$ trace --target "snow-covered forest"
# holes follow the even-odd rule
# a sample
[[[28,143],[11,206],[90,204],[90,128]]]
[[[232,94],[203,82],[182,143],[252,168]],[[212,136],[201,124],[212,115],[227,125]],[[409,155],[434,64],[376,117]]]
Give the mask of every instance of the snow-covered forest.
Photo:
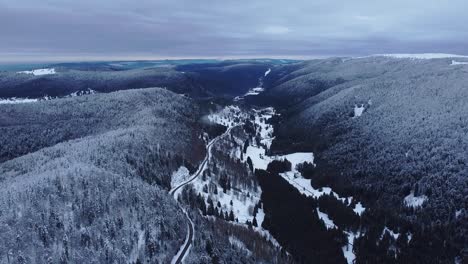
[[[45,65],[38,70],[0,72],[0,242],[0,263],[350,263],[464,263],[467,250],[466,116],[466,65],[463,58],[412,59],[378,56],[358,58],[335,58],[296,62],[268,61],[180,62],[153,68],[137,67],[113,63]],[[140,88],[158,85],[164,88]]]

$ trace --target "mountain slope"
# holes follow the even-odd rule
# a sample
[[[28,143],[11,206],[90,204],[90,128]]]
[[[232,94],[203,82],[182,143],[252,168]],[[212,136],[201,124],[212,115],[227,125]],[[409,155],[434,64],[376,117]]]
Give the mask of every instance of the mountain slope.
[[[467,246],[466,203],[468,184],[467,172],[468,122],[466,115],[468,107],[465,101],[468,95],[467,83],[468,69],[465,65],[451,65],[452,59],[415,60],[378,57],[359,59],[338,59],[319,60],[275,68],[267,78],[268,89],[262,96],[275,102],[282,101],[279,105],[283,108],[281,122],[278,126],[277,140],[272,145],[272,151],[315,150],[318,164],[315,181],[334,186],[342,191],[364,196],[367,202],[392,214],[394,209],[398,209],[399,215],[423,226],[442,225],[452,238],[450,244],[459,249]],[[407,204],[411,194],[423,201],[421,207]]]
[[[121,262],[141,260],[168,262],[175,253],[185,237],[185,222],[181,221],[184,217],[174,201],[163,189],[170,181],[170,174],[183,163],[196,165],[204,153],[204,147],[194,122],[198,119],[192,100],[161,89],[144,89],[33,103],[27,106],[21,105],[1,106],[3,113],[18,113],[14,121],[16,126],[26,128],[33,120],[52,124],[53,136],[65,134],[70,130],[81,128],[76,139],[63,138],[55,145],[46,148],[41,142],[47,142],[49,138],[42,139],[33,136],[39,129],[24,130],[24,136],[32,136],[31,142],[39,141],[36,146],[45,147],[35,152],[0,163],[0,207],[2,211],[0,225],[5,228],[1,240],[0,252],[10,252],[1,255],[2,261],[11,260],[42,263],[47,261],[96,262]],[[63,125],[57,124],[53,113],[71,121]],[[94,120],[82,120],[89,112],[96,113]]]

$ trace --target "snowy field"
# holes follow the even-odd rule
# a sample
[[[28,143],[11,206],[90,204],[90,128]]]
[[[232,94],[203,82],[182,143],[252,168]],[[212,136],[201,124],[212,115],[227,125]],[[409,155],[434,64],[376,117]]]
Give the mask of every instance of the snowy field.
[[[84,91],[77,91],[65,96],[61,97],[55,97],[47,96],[47,95],[40,98],[32,98],[34,99],[26,98],[18,98],[14,97],[10,98],[0,98],[0,105],[3,104],[13,104],[28,103],[32,103],[41,101],[45,101],[63,98],[74,97],[94,94],[97,92],[91,89],[88,89]]]
[[[16,73],[25,74],[30,74],[36,76],[47,75],[56,74],[56,72],[54,68],[47,68],[43,69],[37,69],[29,71],[21,71]]]
[[[0,98],[0,105],[3,104],[14,104],[27,103],[31,103],[39,101],[39,99],[20,98],[19,98],[14,97],[12,98],[8,98],[4,99]]]

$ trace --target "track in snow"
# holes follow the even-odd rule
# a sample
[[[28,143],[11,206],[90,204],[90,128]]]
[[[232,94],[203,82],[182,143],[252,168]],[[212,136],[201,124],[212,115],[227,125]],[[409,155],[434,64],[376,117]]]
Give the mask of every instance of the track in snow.
[[[222,137],[228,134],[235,126],[226,130],[226,132],[219,136],[215,138],[207,145],[208,149],[207,150],[207,154],[204,159],[199,168],[189,179],[183,182],[177,186],[171,189],[169,193],[173,196],[176,201],[179,193],[183,187],[192,182],[205,170],[211,155],[211,149],[214,143]],[[180,209],[184,212],[188,221],[188,233],[186,239],[184,243],[181,247],[178,252],[174,257],[171,262],[171,264],[181,264],[185,258],[188,254],[194,238],[195,229],[194,224],[187,211],[179,205]]]

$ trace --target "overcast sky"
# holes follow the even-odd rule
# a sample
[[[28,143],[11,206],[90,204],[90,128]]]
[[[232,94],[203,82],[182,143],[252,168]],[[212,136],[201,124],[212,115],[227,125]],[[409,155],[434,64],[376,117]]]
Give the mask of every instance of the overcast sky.
[[[335,1],[331,0],[267,1],[242,0],[0,0],[0,61],[71,60],[82,59],[134,59],[214,57],[218,58],[241,57],[282,57],[301,58],[329,56],[355,56],[385,53],[418,53],[422,52],[468,54],[468,0],[397,0],[387,1],[365,0],[349,0]]]

